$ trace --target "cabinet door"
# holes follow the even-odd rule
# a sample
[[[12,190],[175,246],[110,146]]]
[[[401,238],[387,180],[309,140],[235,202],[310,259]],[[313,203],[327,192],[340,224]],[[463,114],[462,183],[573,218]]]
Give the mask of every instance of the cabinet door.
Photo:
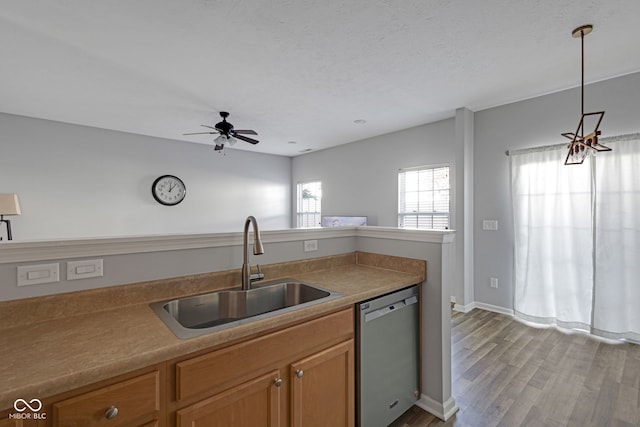
[[[293,427],[324,427],[328,426],[337,427],[352,427],[355,423],[354,400],[354,347],[353,340],[349,340],[308,357],[291,365],[292,403],[292,421]]]
[[[246,382],[181,410],[177,411],[177,427],[277,427],[281,426],[280,417],[280,409],[281,389],[285,388],[279,372],[277,370]]]

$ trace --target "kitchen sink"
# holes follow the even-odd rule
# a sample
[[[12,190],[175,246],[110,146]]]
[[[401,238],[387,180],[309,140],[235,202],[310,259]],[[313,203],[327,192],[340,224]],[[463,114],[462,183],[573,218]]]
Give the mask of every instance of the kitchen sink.
[[[205,334],[281,314],[320,303],[340,297],[342,294],[292,279],[283,279],[256,285],[251,290],[243,290],[236,288],[160,302],[152,303],[151,307],[166,325],[180,338],[189,338]]]

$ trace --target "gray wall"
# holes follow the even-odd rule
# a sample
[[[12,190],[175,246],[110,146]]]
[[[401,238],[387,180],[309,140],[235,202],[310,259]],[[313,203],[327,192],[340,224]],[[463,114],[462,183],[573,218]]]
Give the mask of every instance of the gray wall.
[[[474,193],[474,240],[475,266],[474,289],[476,302],[509,309],[513,309],[513,240],[512,217],[509,187],[509,160],[504,151],[533,147],[558,144],[566,141],[559,133],[575,131],[580,117],[580,92],[577,88],[478,112],[475,113]],[[636,132],[640,131],[640,72],[590,85],[585,88],[585,112],[606,110],[601,127],[603,137]],[[498,219],[499,231],[482,231],[482,219]],[[490,288],[489,277],[499,278],[499,289]]]
[[[464,136],[456,135],[456,118],[444,120],[396,132],[293,158],[292,163],[292,187],[294,192],[296,183],[312,180],[322,180],[322,215],[367,215],[369,225],[397,227],[398,198],[397,177],[399,169],[418,166],[447,164],[451,166],[452,206],[451,225],[456,231],[456,238],[452,245],[454,253],[452,278],[449,296],[455,296],[459,302],[464,301],[464,263],[463,259],[464,229],[463,201],[464,193]],[[473,113],[460,110],[460,116],[467,125],[473,121]]]
[[[454,141],[454,119],[441,121],[388,134],[292,158],[292,192],[297,183],[312,180],[322,180],[322,215],[363,215],[368,217],[369,225],[397,227],[397,176],[399,168],[438,164],[450,164],[455,167],[453,147]]]
[[[456,135],[456,118],[449,119],[289,159],[282,157],[230,150],[227,156],[220,156],[205,146],[0,114],[0,192],[16,192],[20,194],[24,215],[12,218],[15,236],[32,239],[92,235],[240,231],[243,217],[250,213],[258,216],[263,229],[282,229],[292,226],[296,182],[318,179],[323,181],[323,215],[367,215],[371,225],[396,226],[397,217],[397,172],[399,168],[435,164],[451,164],[454,199],[459,203],[464,187],[459,169],[465,164],[464,148]],[[563,143],[560,133],[575,130],[579,117],[580,94],[577,88],[477,112],[473,116],[474,133],[473,138],[473,273],[471,278],[474,302],[484,308],[512,309],[513,240],[507,150]],[[638,132],[640,128],[640,72],[587,86],[585,111],[606,110],[602,128],[604,136]],[[178,207],[164,208],[152,200],[149,189],[154,178],[163,173],[179,174],[187,183],[188,198]],[[451,293],[466,304],[459,247],[454,247],[455,259]],[[499,220],[499,231],[482,231],[482,219]],[[464,217],[458,205],[452,207],[456,230],[460,230]],[[499,289],[489,288],[489,277],[499,278]],[[99,190],[109,193],[105,200],[98,196]],[[133,207],[122,211],[125,204]],[[56,231],[58,227],[69,232]]]
[[[464,156],[463,141],[456,138],[455,119],[453,118],[355,142],[341,146],[296,157],[292,159],[292,191],[295,192],[296,183],[312,180],[322,180],[322,215],[357,215],[368,216],[368,225],[397,227],[398,197],[397,176],[399,169],[418,166],[447,164],[451,166],[452,206],[451,224],[458,234],[452,246],[455,254],[453,275],[450,295],[458,295],[458,301],[463,301],[463,242],[464,216],[455,207],[462,209]],[[295,210],[292,216],[295,221]]]
[[[208,145],[189,143],[5,114],[0,114],[0,193],[18,193],[23,215],[11,217],[14,239],[23,240],[179,233],[204,233],[242,230],[244,218],[251,214],[258,218],[263,229],[285,229],[290,225],[290,158],[238,150],[225,150],[224,154],[217,153]],[[172,207],[162,206],[153,199],[150,188],[155,178],[164,174],[177,175],[186,183],[187,196],[181,204]]]
[[[576,88],[470,114],[460,109],[453,118],[293,158],[292,171],[293,192],[297,182],[320,179],[323,186],[322,215],[366,215],[371,225],[397,226],[397,170],[404,167],[447,163],[452,165],[452,221],[457,232],[454,247],[454,267],[451,294],[462,305],[470,309],[473,305],[507,312],[512,309],[513,240],[509,185],[508,158],[504,151],[563,143],[562,132],[575,131],[580,116],[580,90]],[[640,72],[586,86],[585,111],[607,111],[601,126],[603,137],[638,132],[640,128]],[[482,231],[483,219],[498,219],[499,231]],[[470,123],[473,127],[473,137],[459,136]],[[499,289],[490,288],[490,277],[498,277]],[[460,172],[466,162],[472,176]],[[466,264],[470,273],[465,276],[464,256],[470,257]],[[464,251],[461,243],[473,245]],[[464,234],[465,219],[470,222]],[[463,193],[471,187],[472,194]]]

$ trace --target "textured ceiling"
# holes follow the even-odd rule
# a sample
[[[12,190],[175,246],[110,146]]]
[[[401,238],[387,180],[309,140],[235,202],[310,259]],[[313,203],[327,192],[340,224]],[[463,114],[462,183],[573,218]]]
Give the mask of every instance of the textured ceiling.
[[[112,0],[2,0],[0,8],[0,111],[9,113],[212,145],[212,137],[205,135],[185,137],[182,133],[203,131],[199,124],[216,124],[219,110],[231,111],[230,121],[238,128],[253,128],[262,142],[255,147],[239,141],[237,148],[291,156],[308,149],[317,150],[450,117],[456,108],[466,107],[474,111],[580,85],[580,41],[569,36],[573,28],[590,22],[595,31],[585,39],[587,83],[640,71],[640,39],[636,31],[640,10],[640,0],[543,0],[535,1],[513,0],[324,0]],[[366,124],[354,124],[357,119],[367,120]]]

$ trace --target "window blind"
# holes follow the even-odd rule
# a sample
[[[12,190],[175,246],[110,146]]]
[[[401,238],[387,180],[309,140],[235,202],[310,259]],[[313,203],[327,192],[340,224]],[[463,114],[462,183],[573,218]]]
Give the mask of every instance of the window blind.
[[[449,178],[450,166],[438,166],[407,169],[401,170],[398,174],[398,226],[404,228],[441,229],[448,229],[450,220],[450,185]]]
[[[311,181],[297,184],[297,228],[308,227],[318,227],[321,223],[321,202],[322,196],[321,185],[321,181]]]

